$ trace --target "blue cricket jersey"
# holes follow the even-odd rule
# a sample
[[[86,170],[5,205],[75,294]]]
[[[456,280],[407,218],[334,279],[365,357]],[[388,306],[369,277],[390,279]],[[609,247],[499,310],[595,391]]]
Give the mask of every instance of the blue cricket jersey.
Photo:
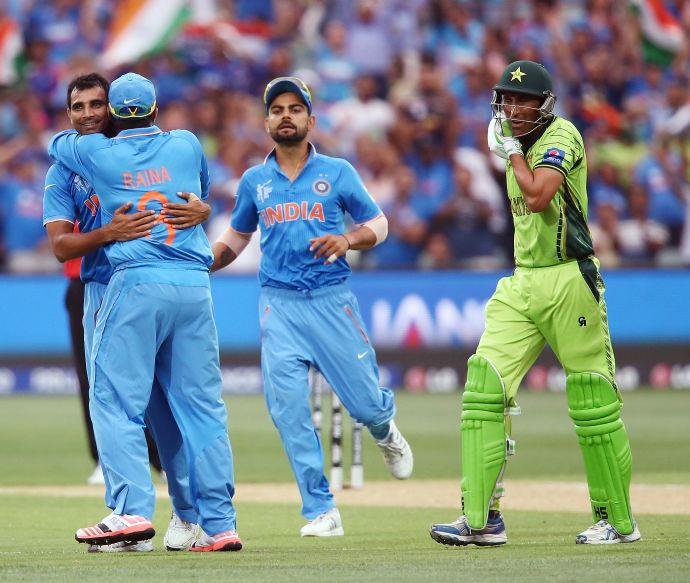
[[[100,203],[98,196],[88,182],[61,164],[53,164],[49,169],[46,175],[43,203],[43,224],[60,220],[79,223],[79,231],[85,233],[95,230],[101,226]],[[93,281],[104,284],[108,283],[112,274],[112,268],[102,247],[84,256],[81,265],[81,279],[85,282]]]
[[[191,192],[203,199],[208,197],[209,177],[206,160],[198,139],[190,132],[183,130],[164,132],[155,126],[124,130],[112,139],[100,134],[80,135],[74,130],[64,131],[53,137],[48,147],[50,156],[91,182],[100,199],[102,224],[110,223],[116,209],[128,202],[133,202],[133,210],[152,210],[159,212],[164,202],[183,203],[177,192]],[[213,259],[211,247],[201,225],[179,231],[163,223],[158,223],[152,231],[151,236],[126,242],[116,242],[106,248],[107,257],[115,270],[126,267],[146,266],[168,268],[209,269]]]
[[[331,264],[324,264],[325,258],[316,259],[309,250],[311,238],[329,234],[343,234],[345,213],[349,213],[356,223],[366,222],[381,214],[381,209],[369,194],[353,166],[345,160],[318,154],[310,143],[310,152],[308,160],[299,176],[292,183],[280,168],[273,151],[262,164],[254,166],[245,172],[238,187],[236,204],[231,221],[232,228],[241,233],[253,233],[260,223],[262,256],[259,277],[262,286],[301,290],[312,290],[341,283],[350,275],[351,270],[344,256]]]

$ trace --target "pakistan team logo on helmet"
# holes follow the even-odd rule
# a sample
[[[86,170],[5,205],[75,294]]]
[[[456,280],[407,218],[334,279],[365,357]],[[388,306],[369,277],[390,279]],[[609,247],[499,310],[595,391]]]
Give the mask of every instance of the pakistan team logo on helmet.
[[[315,194],[322,196],[327,196],[331,189],[331,184],[327,179],[323,178],[319,178],[312,184],[312,189]]]
[[[494,116],[502,120],[506,118],[503,108],[503,93],[513,93],[534,97],[541,100],[541,104],[538,110],[540,115],[536,121],[530,121],[534,126],[529,133],[549,122],[554,116],[553,111],[556,99],[550,74],[542,64],[526,60],[521,60],[512,63],[506,67],[498,82],[493,89],[492,107]],[[532,110],[536,108],[523,108]]]

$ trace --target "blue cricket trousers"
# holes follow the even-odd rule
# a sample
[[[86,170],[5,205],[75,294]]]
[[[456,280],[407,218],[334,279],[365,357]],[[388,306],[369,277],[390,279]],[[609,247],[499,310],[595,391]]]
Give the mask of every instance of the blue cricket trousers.
[[[145,421],[152,432],[156,443],[162,467],[166,473],[169,494],[175,514],[187,522],[196,523],[198,519],[190,494],[187,463],[183,446],[183,440],[162,389],[156,378],[154,378],[150,402],[146,411]],[[98,282],[87,282],[85,286],[84,313],[83,324],[88,378],[91,378],[91,356],[97,316],[103,302],[107,286]],[[116,505],[112,498],[108,472],[104,470],[104,476],[106,484],[106,505],[111,508]]]
[[[308,292],[262,287],[260,299],[260,316],[262,335],[261,358],[265,397],[269,412],[280,434],[302,498],[302,515],[311,520],[334,506],[327,479],[324,474],[321,440],[312,423],[308,377],[310,364],[318,368],[354,419],[369,427],[386,423],[394,417],[395,410],[393,391],[378,386],[378,369],[375,352],[363,325],[356,298],[345,283]]]
[[[156,411],[162,411],[163,403],[151,392],[155,377],[165,397],[180,433],[172,437],[161,425],[151,424],[156,442],[162,446],[161,459],[166,458],[165,449],[175,452],[182,446],[187,467],[188,485],[194,513],[205,532],[211,535],[236,528],[236,516],[232,501],[234,490],[233,460],[227,429],[227,412],[222,398],[217,336],[212,307],[208,273],[196,270],[137,267],[116,271],[108,286],[98,315],[93,344],[90,410],[98,447],[110,485],[111,507],[115,513],[140,515],[151,518],[154,510],[155,494],[149,470],[147,448],[143,432],[146,410],[150,401]]]

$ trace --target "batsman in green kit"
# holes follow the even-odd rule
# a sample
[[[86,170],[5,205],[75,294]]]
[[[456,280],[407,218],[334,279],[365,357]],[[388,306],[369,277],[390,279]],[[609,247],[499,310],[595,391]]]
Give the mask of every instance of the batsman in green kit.
[[[515,228],[514,249],[516,267],[513,276],[502,278],[486,307],[486,326],[475,354],[469,359],[461,421],[463,514],[453,523],[432,525],[430,535],[441,544],[461,546],[472,544],[487,546],[505,544],[508,539],[499,506],[507,457],[515,452],[514,442],[510,437],[510,418],[519,412],[515,399],[519,384],[547,342],[565,369],[568,410],[582,451],[595,524],[575,537],[578,544],[605,544],[633,542],[641,538],[631,510],[629,493],[632,460],[628,438],[620,414],[622,402],[615,381],[615,362],[609,334],[603,284],[587,224],[587,161],[582,137],[572,123],[553,114],[555,99],[550,75],[543,65],[529,61],[517,61],[509,65],[494,88],[493,117],[488,130],[489,149],[506,160],[507,191]]]

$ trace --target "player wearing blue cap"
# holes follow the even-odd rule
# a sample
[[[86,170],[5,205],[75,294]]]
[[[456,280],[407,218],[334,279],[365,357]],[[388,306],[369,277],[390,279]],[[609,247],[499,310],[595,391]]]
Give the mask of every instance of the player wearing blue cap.
[[[164,205],[181,202],[180,192],[195,193],[204,200],[208,193],[209,179],[205,157],[196,136],[186,131],[163,132],[153,124],[157,113],[155,92],[150,80],[129,72],[113,82],[109,94],[109,106],[117,134],[113,139],[97,134],[80,136],[74,131],[61,132],[50,141],[49,155],[91,183],[100,195],[102,223],[108,225],[119,207],[133,199],[138,211],[153,210],[157,221],[149,236],[126,242],[113,242],[105,251],[114,271],[99,310],[94,337],[90,374],[93,385],[90,410],[101,458],[109,477],[111,500],[106,500],[113,512],[98,524],[77,530],[76,540],[98,545],[150,539],[155,533],[151,521],[155,498],[142,428],[154,378],[160,383],[181,434],[181,439],[155,431],[158,443],[172,443],[185,454],[194,509],[204,532],[191,551],[240,550],[242,544],[236,532],[232,455],[227,432],[227,413],[220,395],[221,383],[216,332],[207,273],[213,259],[208,241],[200,225],[177,230],[164,213]]]
[[[87,181],[57,162],[50,167],[46,176],[44,199],[44,224],[55,255],[61,261],[83,257],[81,268],[81,288],[83,324],[81,349],[83,359],[89,362],[97,313],[113,270],[102,247],[114,241],[126,241],[148,235],[155,222],[154,211],[127,212],[133,206],[129,201],[116,211],[111,222],[101,228],[100,202],[97,194]],[[147,410],[147,421],[169,438],[158,445],[168,479],[168,487],[174,511],[166,535],[166,546],[172,549],[187,548],[195,541],[197,517],[189,496],[188,471],[184,454],[174,446],[180,441],[179,430],[171,416],[170,409],[158,383],[154,382],[151,404]],[[108,81],[96,72],[74,78],[67,87],[67,113],[73,127],[81,134],[103,133],[112,135],[107,106]],[[190,202],[167,209],[175,225],[200,224],[208,218],[211,207],[189,193],[183,195]],[[151,541],[123,542],[108,546],[91,546],[89,551],[147,551],[153,548]],[[92,451],[98,463],[98,455],[89,414],[88,382],[82,395]],[[160,471],[162,466],[149,431],[146,431],[150,462]],[[99,463],[96,473],[106,485],[106,498],[109,494],[108,472],[103,473]],[[74,231],[74,223],[78,223],[78,231]]]
[[[262,368],[266,404],[281,437],[302,497],[302,513],[309,521],[301,530],[301,536],[337,536],[345,533],[324,473],[322,446],[312,422],[309,399],[308,370],[310,365],[319,369],[354,418],[367,426],[381,449],[390,471],[398,480],[411,476],[413,461],[411,449],[394,424],[394,395],[388,388],[379,388],[376,355],[363,325],[356,298],[345,283],[351,272],[344,255],[348,249],[368,249],[383,241],[387,233],[387,220],[348,161],[319,154],[306,138],[315,123],[309,89],[298,77],[284,77],[271,80],[264,91],[265,128],[277,145],[263,163],[247,170],[240,181],[231,226],[214,245],[213,271],[231,263],[245,247],[257,227],[261,226],[261,247],[263,252],[259,277],[262,288],[259,308],[262,331]],[[347,234],[344,227],[345,212],[360,226]]]

